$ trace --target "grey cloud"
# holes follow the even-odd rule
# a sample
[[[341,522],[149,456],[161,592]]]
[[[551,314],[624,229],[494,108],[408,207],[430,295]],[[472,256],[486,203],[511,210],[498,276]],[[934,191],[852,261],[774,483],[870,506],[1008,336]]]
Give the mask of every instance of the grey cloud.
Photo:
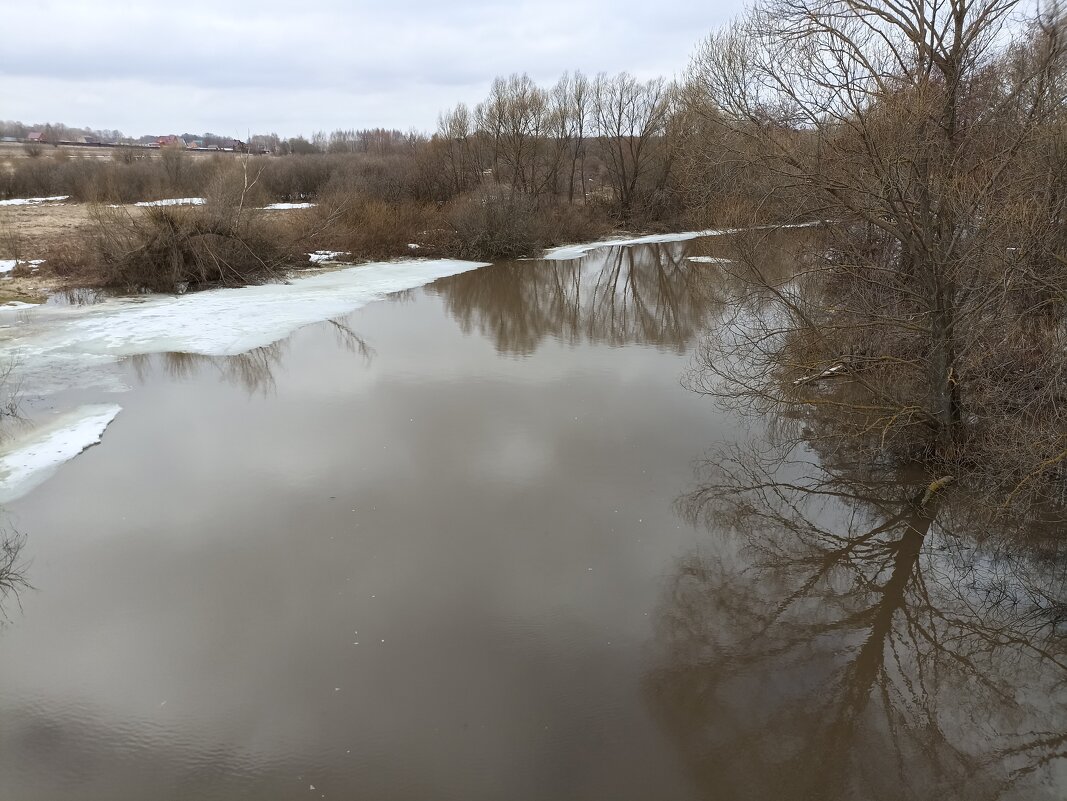
[[[715,8],[690,0],[668,3],[549,0],[513,3],[461,0],[450,4],[414,0],[374,3],[327,0],[303,4],[285,0],[261,0],[250,14],[228,4],[182,5],[128,4],[123,0],[42,0],[5,9],[5,29],[21,32],[0,48],[1,116],[32,121],[52,120],[124,129],[129,133],[168,130],[200,130],[221,124],[291,134],[321,129],[379,124],[430,129],[439,110],[460,101],[476,102],[495,75],[524,70],[545,83],[575,67],[588,72],[628,70],[642,76],[680,72],[698,40],[741,8],[739,0]]]

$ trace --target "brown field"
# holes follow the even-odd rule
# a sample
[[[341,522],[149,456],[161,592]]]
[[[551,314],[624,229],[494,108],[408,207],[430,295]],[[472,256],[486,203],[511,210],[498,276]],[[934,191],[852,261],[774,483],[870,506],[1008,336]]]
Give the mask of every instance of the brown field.
[[[47,203],[36,205],[0,206],[0,259],[32,259],[41,258],[44,252],[62,244],[90,224],[90,208],[88,204]]]
[[[52,146],[46,145],[40,158],[50,158],[59,150],[73,158],[80,158],[110,160],[118,148],[112,147],[69,145]],[[12,170],[16,162],[30,157],[23,143],[19,142],[0,142],[0,168]],[[183,152],[196,156],[227,155],[236,155],[232,152],[204,149],[190,149]],[[150,158],[159,158],[160,149],[148,148],[138,148],[138,153]]]

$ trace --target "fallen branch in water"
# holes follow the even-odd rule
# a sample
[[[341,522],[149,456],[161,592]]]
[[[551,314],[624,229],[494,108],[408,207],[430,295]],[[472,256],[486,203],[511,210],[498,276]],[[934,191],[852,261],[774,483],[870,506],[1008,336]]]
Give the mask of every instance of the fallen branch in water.
[[[918,504],[920,510],[924,510],[933,497],[955,481],[955,476],[948,475],[937,479],[929,484]]]
[[[819,373],[804,376],[793,381],[793,386],[799,386],[825,379],[839,377],[847,374],[848,368],[844,363],[840,362]]]

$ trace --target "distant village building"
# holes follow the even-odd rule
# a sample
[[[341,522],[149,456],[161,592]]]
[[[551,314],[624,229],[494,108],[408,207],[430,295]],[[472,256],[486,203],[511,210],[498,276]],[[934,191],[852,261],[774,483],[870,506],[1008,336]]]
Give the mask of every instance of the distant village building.
[[[185,147],[185,141],[176,135],[159,136],[156,143],[158,147],[177,146]]]
[[[30,133],[27,137],[27,141],[32,142],[41,143],[45,143],[45,134],[39,131],[35,131]]]

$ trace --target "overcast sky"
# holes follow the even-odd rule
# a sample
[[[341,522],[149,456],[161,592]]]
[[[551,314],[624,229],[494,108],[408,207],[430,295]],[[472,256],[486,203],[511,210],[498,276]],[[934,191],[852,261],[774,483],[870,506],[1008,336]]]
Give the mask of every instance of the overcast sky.
[[[478,102],[495,75],[526,71],[538,82],[551,83],[566,69],[589,72],[627,70],[640,77],[678,75],[699,39],[740,10],[742,0],[713,3],[695,0],[451,0],[380,0],[374,3],[339,0],[255,0],[251,2],[133,2],[126,0],[4,2],[0,52],[0,118],[118,129],[129,135],[212,131],[232,135],[272,131],[284,136],[341,128],[386,127],[432,131],[439,111],[460,101]]]

